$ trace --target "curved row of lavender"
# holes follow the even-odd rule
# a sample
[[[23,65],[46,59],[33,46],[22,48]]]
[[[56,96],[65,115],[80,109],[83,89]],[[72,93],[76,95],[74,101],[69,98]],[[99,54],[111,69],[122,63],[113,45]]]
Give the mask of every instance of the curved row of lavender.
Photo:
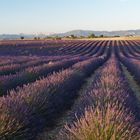
[[[7,56],[9,57],[0,57],[0,75],[5,75],[14,74],[19,71],[29,66],[33,66],[38,64],[37,62],[35,63],[34,61],[41,61],[43,64],[43,61],[47,61],[51,60],[50,61],[66,59],[74,57],[78,56],[76,57],[78,57],[82,55],[81,53],[80,55],[76,48],[76,46],[74,46],[75,52],[77,52],[77,54],[74,54],[77,56],[64,56],[64,53],[63,51],[62,54],[63,56],[54,57],[50,58],[52,57],[34,57],[31,59],[35,58],[34,59],[33,62],[27,62],[27,60],[30,61],[31,57],[17,57],[19,58],[11,57]],[[83,43],[83,45],[86,47],[81,47],[83,48],[81,49],[86,48],[87,43]],[[94,50],[95,47],[93,46],[89,46]],[[5,59],[7,60],[2,60]],[[25,61],[25,65],[24,63]],[[94,51],[93,52],[94,54]]]
[[[140,83],[140,61],[135,59],[131,59],[123,57],[120,58],[120,59],[122,62],[128,69],[134,77],[135,79],[138,83],[139,85]]]
[[[37,58],[34,60],[27,62],[26,63],[27,59],[28,58],[22,57],[24,58],[17,58],[22,60],[18,61],[20,60],[16,60],[14,59],[13,61],[11,60],[11,64],[9,61],[9,59],[12,59],[14,58],[10,57],[6,58],[8,59],[8,63],[6,60],[5,65],[2,65],[5,63],[0,63],[1,64],[0,69],[0,75],[5,75],[14,74],[19,71],[24,69],[30,66],[35,66],[40,64],[44,62],[44,63],[50,60],[51,61],[53,60],[53,61],[56,59],[53,59],[51,60],[49,56],[49,58],[44,57],[46,58]],[[75,52],[77,53],[72,55],[74,55],[74,57],[78,57],[82,56],[83,58],[83,55],[88,57],[91,56],[93,57],[94,56],[98,57],[99,56],[103,55],[107,48],[105,46],[108,42],[92,42],[88,43],[83,43],[83,46],[84,47],[80,48],[81,46],[77,49],[75,46],[73,47]],[[68,56],[64,58],[59,58],[59,56],[56,60],[67,59],[72,57]],[[1,59],[3,58],[2,56]],[[101,47],[100,45],[101,43]],[[25,65],[24,63],[25,61]],[[63,52],[62,53],[63,55]]]
[[[116,53],[120,61],[127,67],[128,71],[130,71],[130,73],[134,76],[135,80],[139,83],[137,84],[140,84],[140,72],[139,74],[140,68],[140,58],[139,60],[140,56],[134,57],[134,54],[133,57],[129,57],[127,56],[131,53],[130,52],[126,54],[129,54],[126,56],[124,52],[120,50],[120,52],[117,48],[116,50]]]
[[[113,55],[104,66],[97,71],[95,79],[92,83],[93,83],[90,88],[88,88],[86,93],[80,97],[79,101],[75,105],[72,109],[71,113],[69,114],[70,118],[65,127],[60,131],[60,135],[55,139],[59,140],[98,140],[96,139],[103,140],[140,140],[140,132],[139,127],[136,123],[137,118],[139,118],[136,112],[138,108],[132,93],[127,82],[122,73],[121,68],[119,63],[116,59],[114,55]]]
[[[19,61],[23,64],[15,64],[15,61],[9,65],[0,66],[0,74],[1,72],[2,76],[0,76],[0,95],[4,95],[7,94],[7,91],[14,89],[18,86],[23,86],[21,85],[26,84],[34,81],[42,77],[45,77],[50,73],[54,71],[56,71],[70,67],[73,64],[77,62],[85,59],[89,59],[91,57],[98,57],[103,56],[101,57],[106,57],[107,54],[108,56],[110,52],[109,48],[105,48],[104,43],[101,47],[97,47],[96,46],[96,50],[94,46],[90,46],[92,49],[92,51],[86,53],[91,53],[93,54],[89,57],[90,56],[81,56],[82,54],[75,55],[70,57],[71,56],[63,57],[51,57],[40,57],[42,58],[34,57],[32,58],[36,59],[25,63],[26,64],[22,63],[24,59],[26,57],[22,57],[21,59],[22,61]],[[88,44],[84,42],[83,44],[84,45]],[[97,44],[102,44],[99,42],[97,42]],[[46,63],[49,62],[48,64],[44,64],[42,63]],[[93,42],[90,42],[90,44],[93,44]],[[64,59],[61,62],[60,60]],[[59,60],[60,62],[56,62]],[[83,48],[82,49],[85,47],[83,45]],[[97,48],[99,48],[101,49],[97,49]],[[52,61],[57,61],[55,62]],[[57,59],[54,59],[55,58]],[[69,59],[71,60],[68,60]],[[3,75],[4,74],[6,75]]]
[[[29,67],[20,72],[18,72],[15,74],[3,76],[0,77],[0,95],[6,95],[8,90],[15,89],[18,85],[19,87],[24,85],[25,84],[29,84],[29,83],[42,78],[42,77],[46,77],[47,75],[60,70],[65,69],[69,67],[75,63],[79,61],[81,61],[85,59],[83,58],[72,58],[74,59],[67,60],[67,59],[59,62],[55,61],[57,62],[52,62],[50,61],[49,63],[40,65],[38,66]]]
[[[0,75],[5,75],[14,74],[25,69],[29,67],[37,66],[43,64],[44,63],[48,63],[49,61],[48,59],[48,62],[46,58],[45,60],[41,59],[43,60],[35,60],[31,61],[21,64],[10,64],[2,66],[0,66]]]
[[[77,91],[88,75],[90,75],[94,70],[95,69],[105,61],[105,58],[92,58],[78,63],[72,66],[72,68],[67,69],[51,75],[46,78],[44,78],[33,83],[23,86],[23,88],[19,88],[18,91],[11,91],[8,96],[2,97],[0,99],[0,112],[1,110],[0,119],[1,124],[0,127],[0,138],[3,139],[17,138],[22,139],[23,137],[29,139],[42,129],[44,125],[48,125],[49,126],[53,124],[55,119],[59,116],[60,112],[64,110],[71,104],[73,100],[77,95]]]
[[[11,46],[11,44],[5,44],[8,46],[0,45],[0,54],[4,55],[0,57],[0,94],[5,96],[0,97],[0,139],[4,140],[11,139],[34,139],[34,136],[40,132],[44,127],[49,128],[56,125],[57,119],[72,105],[74,100],[77,98],[79,89],[90,75],[109,58],[110,60],[105,65],[96,75],[96,80],[92,87],[88,90],[95,92],[100,91],[100,92],[104,91],[104,99],[108,98],[108,91],[106,91],[106,85],[110,91],[114,89],[115,96],[109,95],[110,99],[106,109],[108,112],[107,116],[110,115],[110,109],[113,116],[115,110],[120,116],[120,120],[117,117],[117,121],[125,121],[124,126],[128,124],[129,128],[127,133],[125,133],[127,137],[129,131],[131,136],[133,128],[136,140],[138,139],[136,130],[131,122],[136,122],[133,117],[139,120],[139,109],[137,106],[136,98],[125,80],[118,62],[114,56],[110,58],[112,48],[115,48],[117,56],[119,56],[121,52],[126,60],[130,62],[134,60],[138,62],[140,55],[140,43],[136,41],[64,41],[36,42],[38,43],[25,41],[25,44],[15,43]],[[85,111],[85,118],[83,116],[80,112],[84,112],[84,108],[92,105],[89,101],[98,101],[97,95],[92,97],[87,91],[86,100],[82,102],[81,109],[77,115],[79,118],[86,119],[86,115],[93,116],[99,111],[98,118],[100,120],[100,113],[105,112],[102,104],[93,105],[95,108],[90,108]],[[129,124],[123,119],[126,114],[126,119],[130,120]],[[113,85],[109,86],[105,84],[112,81]],[[136,70],[138,70],[138,63],[134,65]],[[130,69],[132,69],[133,64],[129,64]],[[96,88],[97,80],[100,85]],[[101,129],[104,135],[107,132]],[[117,100],[117,106],[113,104]],[[77,128],[82,124],[78,123]],[[127,94],[118,94],[123,92]],[[71,131],[68,125],[67,129]],[[135,74],[139,72],[133,71]],[[104,83],[100,83],[103,79]],[[10,53],[7,55],[7,50]],[[79,140],[85,139],[83,137]],[[114,76],[114,79],[110,79]],[[102,89],[99,89],[101,85]],[[126,98],[125,95],[129,95]],[[94,100],[93,97],[97,97]],[[104,121],[102,117],[101,121]],[[134,137],[130,137],[131,140]],[[130,114],[129,109],[132,113]],[[72,116],[72,121],[74,121]],[[11,89],[15,90],[10,91]]]
[[[139,50],[140,46],[138,46],[138,43],[136,46],[135,42],[129,41],[119,41],[119,44],[117,45],[119,50],[118,52],[120,52],[126,57],[134,59],[140,60],[140,54]]]

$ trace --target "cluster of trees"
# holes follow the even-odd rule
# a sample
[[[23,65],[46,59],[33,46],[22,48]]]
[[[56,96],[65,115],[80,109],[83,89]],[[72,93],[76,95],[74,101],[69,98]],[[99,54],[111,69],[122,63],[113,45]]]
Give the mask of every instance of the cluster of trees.
[[[42,38],[38,37],[34,37],[34,40],[40,40]],[[20,39],[23,40],[26,38],[23,36],[21,36]]]
[[[73,35],[61,37],[56,36],[54,37],[48,37],[45,39],[52,39],[61,40],[63,38],[72,39],[76,39],[89,38],[95,38],[106,37],[103,35],[97,36],[94,34],[92,34],[86,37],[84,36],[78,36],[71,34]]]
[[[87,37],[89,38],[102,38],[106,36],[103,35],[97,36],[94,34],[92,34]]]
[[[64,39],[62,38],[71,39],[77,39],[90,38],[97,38],[110,37],[108,36],[101,35],[97,36],[96,35],[92,33],[93,34],[91,34],[88,36],[87,37],[83,36],[78,36],[71,34],[73,35],[62,37],[57,36],[51,37],[53,36],[48,36],[44,38],[36,37],[34,37],[34,40],[46,39],[59,40]],[[24,38],[24,36],[21,36],[20,39],[23,40]],[[116,37],[121,37],[119,36],[113,36]]]

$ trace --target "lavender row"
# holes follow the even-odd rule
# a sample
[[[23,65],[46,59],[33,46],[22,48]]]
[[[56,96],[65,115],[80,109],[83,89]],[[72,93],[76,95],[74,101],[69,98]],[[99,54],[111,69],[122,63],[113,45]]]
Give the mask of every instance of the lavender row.
[[[92,82],[91,86],[84,95],[82,95],[78,101],[72,109],[69,115],[69,119],[67,123],[60,132],[60,135],[54,139],[61,140],[90,140],[88,139],[94,140],[98,139],[103,140],[107,139],[110,140],[115,139],[119,139],[140,140],[140,131],[135,119],[137,116],[136,111],[139,109],[135,103],[135,98],[124,77],[121,70],[120,66],[118,62],[113,55],[108,61],[96,74],[95,80]]]
[[[123,55],[129,58],[138,59],[140,59],[140,53],[138,52],[137,51],[137,47],[132,45],[134,45],[131,40],[131,42],[129,41],[119,41],[118,45],[119,49],[118,50],[120,54],[120,51]]]
[[[16,41],[14,42],[9,42],[11,43],[10,45],[7,41],[7,43],[2,43],[4,44],[0,45],[0,55],[6,56],[9,55],[18,56],[22,55],[27,56],[33,56],[35,55],[40,56],[44,56],[48,55],[48,56],[53,54],[60,55],[59,48],[59,47],[64,45],[68,45],[69,42],[71,45],[71,41],[33,41],[32,42],[30,41],[20,42]],[[86,42],[84,41],[72,41],[73,42]]]
[[[103,59],[97,58],[99,59],[92,59],[83,61],[76,64],[70,69],[67,69],[49,76],[48,77],[30,84],[26,85],[22,88],[20,88],[17,92],[15,91],[11,91],[9,96],[3,97],[0,98],[0,123],[1,121],[0,130],[0,138],[2,139],[6,138],[8,139],[17,138],[21,139],[24,137],[29,139],[34,136],[37,132],[39,132],[44,125],[47,125],[48,127],[53,124],[55,119],[68,107],[70,106],[73,100],[77,95],[77,91],[80,87],[84,81],[84,79],[94,71],[98,66],[102,64],[105,60]]]
[[[17,57],[19,58],[9,57],[2,57],[1,55],[0,60],[0,67],[9,65],[14,64],[22,64],[30,61],[33,60],[29,58],[25,58]]]
[[[45,64],[33,67],[30,67],[21,72],[19,72],[13,75],[1,76],[0,79],[1,83],[0,81],[0,95],[4,95],[8,93],[6,92],[9,91],[9,90],[17,88],[17,86],[19,87],[34,81],[41,78],[41,77],[45,77],[49,74],[53,72],[60,71],[58,70],[64,69],[69,67],[75,63],[79,61],[81,61],[85,58],[80,57],[82,58],[76,58],[69,60],[65,60],[58,62],[50,62],[47,64]]]
[[[15,74],[20,71],[24,71],[23,70],[28,68],[29,67],[41,65],[49,62],[57,61],[61,59],[60,57],[56,59],[53,59],[52,57],[52,59],[48,57],[49,58],[45,57],[41,57],[37,58],[33,60],[28,60],[28,62],[22,63],[15,63],[17,64],[13,63],[12,63],[8,65],[0,66],[0,76],[3,75]],[[65,59],[68,59],[68,57],[65,57]],[[24,62],[23,59],[22,61]],[[70,57],[69,58],[70,60]]]
[[[45,61],[41,60],[35,60],[27,62],[24,64],[13,64],[2,66],[0,66],[0,75],[4,75],[15,74],[17,72],[21,71],[22,69],[22,72],[25,68],[33,66],[40,65],[46,62],[46,63],[49,61],[43,60]]]
[[[34,44],[23,44],[10,46],[6,45],[7,46],[2,46],[0,47],[1,51],[1,54],[6,55],[8,54],[13,55],[20,56],[18,55],[35,56],[33,55],[42,56],[50,56],[55,54],[56,56],[61,55],[82,55],[85,51],[86,50],[90,50],[90,49],[95,47],[96,45],[96,43],[95,44],[94,46],[94,42],[96,42],[97,42],[97,45],[103,47],[104,44],[105,46],[108,41],[75,41],[74,40],[73,45],[71,42],[67,43],[63,42],[64,41],[56,42],[54,41],[50,42],[44,42],[44,43],[39,45],[37,42]],[[9,51],[10,50],[12,51]]]
[[[135,80],[140,84],[140,72],[139,74],[140,70],[140,61],[135,59],[127,58],[123,56],[121,56],[119,57],[121,62],[126,66],[131,73],[133,75],[134,75]]]

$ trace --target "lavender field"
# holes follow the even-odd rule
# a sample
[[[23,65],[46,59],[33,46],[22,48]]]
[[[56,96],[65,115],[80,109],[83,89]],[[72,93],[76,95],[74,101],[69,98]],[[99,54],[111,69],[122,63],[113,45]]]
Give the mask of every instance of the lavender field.
[[[0,140],[140,140],[140,40],[52,40],[40,41],[27,40],[17,41],[1,41],[0,44],[0,121]]]

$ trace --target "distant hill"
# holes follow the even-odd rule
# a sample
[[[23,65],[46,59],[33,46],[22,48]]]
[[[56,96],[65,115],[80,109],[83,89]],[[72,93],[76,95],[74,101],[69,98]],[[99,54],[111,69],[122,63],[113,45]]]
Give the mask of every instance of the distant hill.
[[[85,37],[91,35],[92,33],[96,35],[97,36],[103,35],[106,36],[128,36],[126,35],[140,36],[140,29],[138,30],[130,30],[114,31],[100,31],[84,30],[75,30],[63,33],[53,34],[49,35],[41,34],[37,35],[31,34],[0,34],[0,39],[20,39],[21,36],[24,36],[25,39],[31,39],[37,36],[37,37],[44,38],[48,36],[53,37],[57,36],[60,37],[68,36],[72,35],[79,36],[83,36]]]
[[[0,34],[0,39],[4,40],[7,39],[20,39],[22,36],[26,39],[32,39],[37,36],[38,37],[43,38],[47,36],[43,34],[36,35],[32,34]]]
[[[139,36],[140,34],[140,29],[138,30],[129,30],[115,31],[98,31],[84,30],[75,30],[64,33],[55,34],[49,35],[52,36],[56,36],[61,37],[73,35],[78,36],[84,36],[84,37],[88,36],[93,33],[97,36],[103,35],[106,36],[125,36],[130,35]]]

